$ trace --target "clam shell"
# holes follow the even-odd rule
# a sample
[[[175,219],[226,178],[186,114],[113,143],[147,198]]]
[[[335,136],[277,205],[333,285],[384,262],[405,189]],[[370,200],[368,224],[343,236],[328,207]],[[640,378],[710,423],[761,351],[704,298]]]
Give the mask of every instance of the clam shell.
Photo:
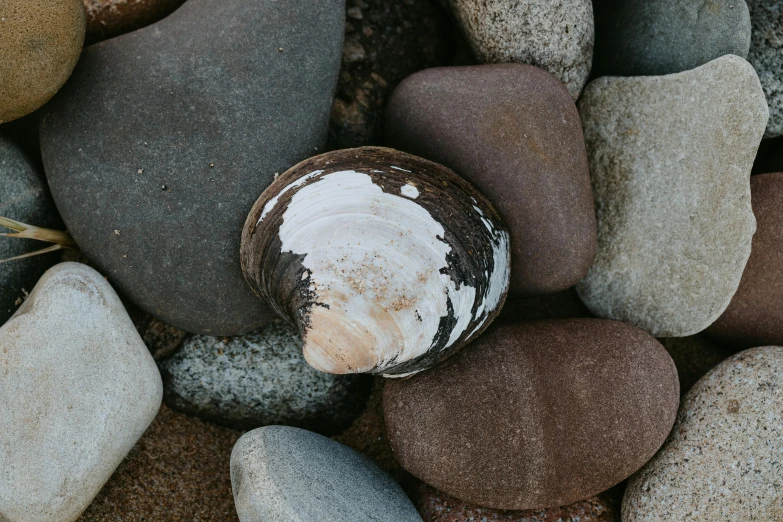
[[[243,229],[241,256],[243,272],[251,287],[281,314],[297,326],[302,334],[305,360],[314,368],[331,373],[377,373],[401,377],[428,369],[472,340],[492,322],[505,300],[509,282],[509,236],[504,224],[490,203],[469,184],[446,167],[390,148],[367,147],[330,152],[301,162],[279,177],[259,198],[250,213]]]

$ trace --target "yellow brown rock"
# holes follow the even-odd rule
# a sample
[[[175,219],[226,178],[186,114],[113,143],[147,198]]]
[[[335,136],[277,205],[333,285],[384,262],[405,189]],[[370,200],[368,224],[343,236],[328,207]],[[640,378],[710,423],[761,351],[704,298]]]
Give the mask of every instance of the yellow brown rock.
[[[67,80],[78,61],[85,37],[85,13],[81,0],[4,0],[0,5],[0,123],[4,123],[21,117],[34,111],[51,99]]]

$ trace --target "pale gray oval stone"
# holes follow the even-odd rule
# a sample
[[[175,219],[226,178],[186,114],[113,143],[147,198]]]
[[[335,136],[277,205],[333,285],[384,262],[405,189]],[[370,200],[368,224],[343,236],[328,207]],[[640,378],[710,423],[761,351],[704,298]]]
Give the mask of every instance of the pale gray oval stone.
[[[765,135],[766,139],[783,135],[783,0],[746,0],[750,13],[752,27],[750,51],[747,58],[757,71],[769,105],[770,116]]]
[[[423,522],[415,508],[397,483],[368,458],[337,442],[317,434],[296,428],[277,426],[269,426],[246,433],[236,444],[231,455],[231,477],[236,508],[241,522]]]
[[[720,364],[700,380],[685,397],[669,440],[653,459],[630,480],[623,501],[622,522],[746,522],[751,521],[770,522],[783,520],[783,379],[783,347],[760,347],[739,353]]]
[[[727,307],[738,286],[749,256],[755,225],[750,198],[750,170],[768,118],[767,105],[756,73],[746,60],[728,54],[690,71],[659,77],[602,77],[587,86],[579,105],[586,140],[598,225],[598,254],[586,278],[576,287],[580,296],[591,312],[600,317],[628,322],[663,338],[693,335],[713,323]]]
[[[450,7],[478,60],[483,63],[518,62],[537,66],[550,72],[565,84],[573,98],[577,99],[588,78],[592,63],[595,30],[591,0],[496,0],[489,2],[485,0],[444,0]]]
[[[17,312],[0,330],[0,506],[0,522],[73,522],[82,513],[153,420],[161,404],[162,384],[157,367],[115,292],[102,276],[93,269],[79,263],[61,263],[46,272]]]
[[[372,378],[366,375],[335,375],[317,371],[307,364],[302,353],[302,342],[296,329],[279,319],[251,333],[231,338],[200,336],[189,336],[175,355],[161,363],[165,392],[164,397],[167,404],[173,408],[217,423],[240,429],[250,429],[272,424],[292,425],[328,434],[337,433],[348,427],[353,419],[360,414],[367,400],[372,384]]]

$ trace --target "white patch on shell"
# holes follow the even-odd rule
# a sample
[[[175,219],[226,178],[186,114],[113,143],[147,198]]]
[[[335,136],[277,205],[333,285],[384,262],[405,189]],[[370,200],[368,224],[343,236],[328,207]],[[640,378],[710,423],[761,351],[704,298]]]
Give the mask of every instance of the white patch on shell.
[[[471,312],[476,298],[476,289],[465,284],[460,287],[440,269],[447,268],[447,256],[451,251],[450,245],[441,239],[445,234],[444,228],[425,208],[406,198],[384,192],[369,175],[352,171],[343,171],[328,174],[297,192],[288,204],[279,233],[283,251],[305,256],[302,265],[310,272],[310,282],[316,305],[311,308],[305,339],[305,357],[312,367],[334,373],[359,372],[393,367],[426,353],[433,346],[442,318],[448,315],[447,301],[451,300],[457,323],[450,334],[447,347],[457,341],[473,319]],[[366,353],[349,353],[348,346],[359,347]]]
[[[415,186],[408,183],[401,187],[401,194],[407,197],[412,199],[416,199],[419,195],[419,191]]]
[[[285,193],[294,188],[301,186],[309,180],[323,172],[323,170],[316,170],[296,180],[288,185],[282,190],[266,204],[257,222],[257,225],[262,222],[268,213],[273,210],[279,200]]]
[[[400,171],[411,173],[412,171],[396,166],[392,166],[389,168],[394,169]]]

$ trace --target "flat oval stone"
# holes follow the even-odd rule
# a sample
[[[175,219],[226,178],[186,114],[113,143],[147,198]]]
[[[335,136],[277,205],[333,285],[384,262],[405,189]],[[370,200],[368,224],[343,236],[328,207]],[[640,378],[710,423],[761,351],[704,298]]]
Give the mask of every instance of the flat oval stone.
[[[783,172],[752,176],[750,180],[753,210],[757,223],[757,231],[753,237],[751,254],[736,293],[725,312],[708,328],[707,333],[720,341],[739,347],[757,346],[766,344],[783,345],[783,206]]]
[[[49,101],[68,79],[79,58],[85,38],[85,13],[81,0],[4,0],[0,6],[0,16],[2,20],[2,31],[0,35],[0,123],[11,121],[34,111]]]
[[[493,65],[428,69],[410,76],[394,92],[387,108],[386,140],[389,145],[447,166],[472,183],[490,200],[506,221],[511,237],[511,293],[531,295],[559,292],[571,287],[585,276],[595,256],[596,244],[596,226],[584,139],[578,112],[566,89],[551,75],[542,69],[522,64]]]
[[[729,53],[747,59],[751,36],[751,22],[747,4],[741,0],[593,0],[596,34],[594,76],[610,75],[615,76],[660,75],[680,72],[692,69]]]
[[[158,369],[113,289],[97,271],[79,263],[60,263],[45,273],[17,313],[0,330],[0,396],[4,399],[0,412],[0,463],[0,521],[37,522],[44,520],[74,522],[89,504],[151,423],[161,405],[162,383]]]
[[[43,174],[30,158],[12,142],[0,135],[0,186],[2,190],[0,197],[0,216],[36,226],[54,228],[62,225],[46,186]],[[10,318],[46,270],[58,262],[59,258],[58,252],[8,262],[0,263],[0,325]],[[0,241],[0,260],[5,260],[44,248],[48,244],[27,240],[2,237]],[[13,232],[4,228],[2,232]]]
[[[765,138],[771,138],[783,135],[783,4],[778,0],[746,0],[750,13],[752,28],[752,34],[748,60],[756,70],[769,105],[770,116],[765,133]]]
[[[339,521],[350,522],[422,522],[416,510],[397,483],[368,458],[335,441],[302,429],[279,426],[267,426],[245,434],[235,445],[231,458],[231,475],[236,507],[241,522],[254,522],[262,520],[275,520],[295,522]]]
[[[679,401],[679,389],[675,365],[660,343],[644,332],[627,324],[595,319],[574,319],[533,322],[496,327],[439,367],[406,380],[387,382],[384,392],[384,409],[388,435],[397,459],[406,470],[441,491],[469,503],[499,509],[538,509],[569,504],[604,491],[625,479],[647,462],[663,443],[673,423]]]
[[[93,43],[129,32],[151,24],[165,17],[183,4],[185,0],[83,0],[87,16],[87,32],[86,39],[87,43]]]
[[[161,363],[165,391],[164,400],[173,408],[214,422],[239,429],[250,429],[272,424],[292,425],[328,434],[336,433],[348,427],[353,419],[360,414],[367,400],[372,384],[372,377],[359,375],[338,376],[317,371],[305,362],[302,352],[302,342],[296,329],[279,320],[271,323],[254,332],[233,338],[220,338],[204,336],[190,336],[173,356]]]
[[[577,99],[588,78],[593,57],[594,25],[592,4],[590,0],[563,0],[556,2],[548,0],[497,0],[489,2],[485,0],[446,0],[468,41],[473,52],[481,63],[519,62],[537,66],[552,73],[565,84],[573,99]]]
[[[761,86],[753,68],[743,58],[727,55],[690,71],[659,77],[602,77],[588,85],[579,104],[586,139],[598,224],[598,254],[586,278],[576,286],[581,298],[594,315],[632,323],[660,337],[688,336],[704,330],[723,313],[735,292],[748,259],[755,225],[750,202],[750,172],[766,123],[768,111]]]
[[[629,481],[622,505],[623,522],[649,522],[665,520],[690,521],[778,521],[783,515],[780,486],[783,469],[783,385],[780,378],[783,373],[783,347],[763,347],[744,351],[721,363],[698,382],[685,397],[669,440],[653,459]]]
[[[41,148],[51,191],[67,226],[83,253],[137,306],[165,322],[189,332],[213,335],[236,335],[250,331],[273,319],[273,314],[246,284],[240,268],[239,248],[242,226],[255,198],[283,171],[324,146],[339,67],[344,25],[344,0],[292,0],[288,2],[216,2],[209,0],[191,0],[157,24],[86,48],[74,75],[41,120]]]

